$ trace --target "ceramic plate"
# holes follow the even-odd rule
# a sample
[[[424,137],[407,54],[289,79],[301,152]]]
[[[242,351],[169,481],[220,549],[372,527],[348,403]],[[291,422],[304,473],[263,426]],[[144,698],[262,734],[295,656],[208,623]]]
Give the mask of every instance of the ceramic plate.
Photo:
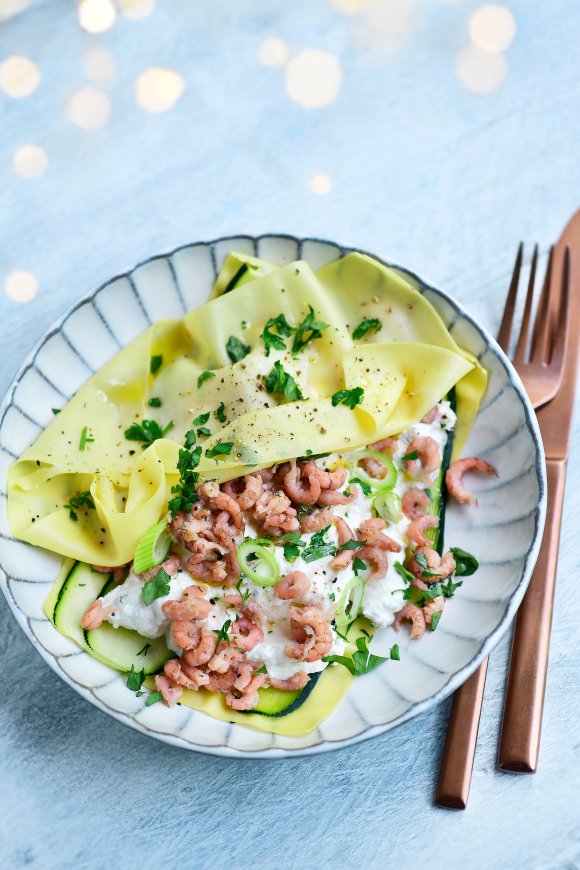
[[[537,422],[518,376],[493,339],[453,300],[405,269],[395,266],[437,309],[457,342],[479,358],[490,374],[489,386],[464,454],[482,456],[498,468],[499,479],[477,480],[473,488],[479,499],[478,510],[449,506],[446,524],[446,546],[458,545],[480,558],[480,570],[466,581],[448,606],[438,630],[413,643],[405,630],[396,635],[402,654],[397,667],[380,667],[355,682],[338,709],[313,732],[300,738],[286,738],[219,721],[184,706],[169,709],[159,703],[148,708],[125,686],[125,677],[98,663],[57,632],[43,614],[42,604],[59,569],[57,557],[11,538],[6,519],[5,471],[52,419],[51,407],[61,407],[93,372],[155,320],[179,316],[205,302],[222,261],[231,250],[245,251],[280,265],[302,257],[315,269],[352,251],[325,241],[276,235],[258,237],[230,237],[207,243],[195,243],[149,259],[98,288],[75,304],[36,346],[16,376],[0,409],[0,584],[15,617],[38,652],[67,684],[96,706],[136,730],[179,747],[227,756],[285,757],[340,748],[387,731],[434,706],[464,682],[490,652],[512,620],[529,581],[541,539],[545,510],[545,466]],[[395,642],[394,632],[389,628],[383,641],[385,648]]]

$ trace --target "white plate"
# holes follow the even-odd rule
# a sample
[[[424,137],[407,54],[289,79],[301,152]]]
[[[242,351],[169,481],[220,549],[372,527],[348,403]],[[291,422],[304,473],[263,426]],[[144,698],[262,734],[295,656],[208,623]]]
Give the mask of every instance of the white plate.
[[[303,257],[315,270],[352,250],[324,241],[276,235],[258,237],[229,237],[209,243],[196,243],[152,258],[108,282],[76,303],[38,343],[15,378],[0,409],[0,585],[18,622],[40,654],[58,674],[82,696],[118,720],[150,736],[181,747],[224,756],[285,757],[319,752],[349,745],[387,731],[437,704],[465,681],[497,643],[514,616],[529,581],[541,539],[545,512],[545,461],[536,418],[518,376],[494,340],[449,297],[406,270],[399,270],[436,307],[456,340],[480,359],[490,374],[489,385],[464,455],[484,456],[498,468],[499,480],[477,481],[478,509],[447,508],[446,545],[460,546],[480,558],[480,570],[457,591],[435,633],[428,633],[418,642],[409,641],[407,630],[395,635],[401,650],[401,662],[380,668],[356,680],[337,710],[313,732],[301,738],[281,737],[222,722],[185,707],[167,708],[159,703],[148,708],[125,687],[125,678],[95,661],[56,631],[42,612],[42,604],[60,567],[56,556],[11,539],[6,517],[5,475],[9,464],[27,448],[52,418],[51,407],[61,407],[93,372],[156,319],[179,316],[205,302],[222,260],[230,250],[245,251],[280,265]],[[390,628],[382,640],[386,648],[396,639]]]

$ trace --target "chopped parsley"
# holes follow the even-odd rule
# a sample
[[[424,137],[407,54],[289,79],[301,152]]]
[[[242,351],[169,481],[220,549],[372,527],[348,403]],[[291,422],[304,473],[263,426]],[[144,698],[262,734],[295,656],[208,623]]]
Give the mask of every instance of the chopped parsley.
[[[363,402],[364,398],[364,390],[361,386],[350,390],[339,390],[331,396],[332,406],[336,406],[339,404],[343,404],[352,409]]]
[[[442,611],[436,611],[436,612],[432,614],[430,626],[430,631],[435,631],[442,615]]]
[[[394,567],[397,572],[402,578],[405,582],[410,583],[415,579],[413,574],[406,569],[400,561],[394,562]]]
[[[402,457],[402,461],[407,461],[416,460],[420,457],[417,450],[413,450]]]
[[[294,356],[304,349],[309,342],[322,337],[322,332],[329,325],[321,321],[316,321],[314,310],[309,304],[309,313],[298,326],[295,333],[292,346],[292,353]]]
[[[79,509],[82,507],[86,507],[89,509],[95,509],[95,505],[90,493],[90,491],[85,491],[76,496],[71,497],[70,502],[64,505],[65,508],[69,510],[70,519],[76,522],[78,521],[78,515],[75,509]]]
[[[210,430],[206,427],[204,425],[208,420],[210,416],[210,412],[199,415],[192,420],[192,426],[196,427],[197,437],[206,436],[210,435]],[[188,436],[194,435],[191,430],[186,435],[186,447],[192,446],[187,444]],[[195,437],[193,437],[192,444],[195,443]]]
[[[359,485],[364,495],[368,496],[372,494],[373,490],[371,485],[361,479],[356,477],[350,478],[350,483]]]
[[[382,322],[377,318],[370,318],[362,321],[354,330],[352,334],[353,338],[356,340],[363,338],[366,333],[371,330],[378,332],[382,330]]]
[[[141,590],[141,597],[146,606],[150,605],[158,598],[168,595],[170,591],[170,577],[162,567],[155,576],[144,584]]]
[[[431,501],[433,498],[433,494],[431,489],[430,488],[426,488],[425,487],[424,492]]]
[[[415,558],[422,570],[422,577],[425,579],[441,576],[430,571],[424,551],[419,553],[415,553]]]
[[[52,413],[55,415],[59,414],[61,411],[61,409],[55,408],[51,408]]]
[[[180,473],[180,479],[178,484],[172,487],[173,498],[169,501],[168,506],[172,516],[176,516],[180,511],[189,511],[191,508],[199,499],[196,493],[196,489],[198,478],[198,474],[195,470],[199,464],[201,456],[201,447],[199,446],[193,450],[185,449],[180,449],[177,468]]]
[[[85,447],[87,443],[91,443],[95,441],[94,437],[88,436],[88,428],[86,425],[82,430],[79,445],[79,451],[84,451]]]
[[[228,647],[230,646],[230,639],[228,633],[228,631],[232,623],[231,619],[227,619],[219,630],[212,630],[216,635],[216,642],[215,651],[217,651],[221,642],[225,641]]]
[[[378,656],[369,651],[367,637],[363,636],[356,640],[357,651],[353,653],[352,658],[334,655],[323,657],[322,661],[332,663],[340,664],[347,668],[352,675],[357,676],[361,676],[369,672],[381,664],[391,659],[396,661],[400,660],[398,645],[395,645],[391,648],[390,655],[386,657]]]
[[[305,562],[310,562],[315,561],[327,555],[335,555],[337,551],[335,545],[325,540],[325,536],[331,525],[313,534],[310,543],[302,552],[302,557]]]
[[[278,394],[283,395],[289,401],[299,401],[305,398],[295,381],[289,373],[285,371],[281,363],[277,360],[269,374],[263,377],[267,392],[271,394]]]
[[[245,604],[251,594],[249,589],[242,591],[241,585],[243,581],[243,578],[241,578],[236,585],[236,589],[238,593],[242,596],[242,604]]]
[[[151,646],[151,644],[147,643],[142,647],[142,649],[135,654],[137,655],[146,655]]]
[[[365,562],[358,557],[355,557],[353,561],[353,569],[355,576],[359,577],[358,576],[359,571],[366,570],[368,566]]]
[[[283,545],[284,556],[286,560],[293,563],[300,554],[300,550],[306,546],[305,542],[301,540],[301,535],[299,531],[292,531],[281,536],[279,540]]]
[[[215,415],[219,422],[223,424],[227,423],[227,416],[225,412],[225,406],[223,402],[222,402],[215,411]]]
[[[212,371],[206,370],[199,375],[197,382],[198,390],[202,385],[203,383],[209,379],[214,378],[216,374]]]
[[[440,584],[442,593],[446,598],[451,598],[454,594],[457,589],[463,585],[463,581],[461,581],[454,583],[451,578],[448,578],[447,583]]]
[[[158,372],[161,367],[163,363],[163,355],[152,355],[150,361],[150,373],[154,375]]]
[[[162,406],[162,400],[158,397],[151,397],[148,401],[148,406],[158,408]]]
[[[358,549],[362,547],[366,544],[366,541],[359,541],[355,539],[349,539],[343,544],[339,545],[338,551],[349,550],[354,550]]]
[[[185,437],[184,444],[185,448],[189,450],[195,445],[196,441],[196,435],[195,430],[191,429],[186,432]]]
[[[131,665],[131,669],[127,676],[127,687],[132,691],[138,692],[141,688],[145,679],[145,672],[143,668],[141,671],[136,671],[133,665]]]
[[[159,690],[151,693],[147,698],[145,702],[145,706],[148,707],[162,700],[162,694]]]
[[[166,427],[162,428],[156,421],[144,419],[141,424],[135,423],[125,430],[125,439],[132,441],[141,441],[143,449],[157,440],[163,438],[173,427],[173,420]]]
[[[286,350],[286,344],[282,336],[289,337],[294,331],[292,326],[288,323],[284,314],[279,314],[277,317],[269,319],[265,325],[262,333],[262,337],[265,348],[265,355],[269,356],[271,349]],[[270,330],[276,329],[277,333]]]
[[[254,672],[257,674],[266,674],[268,673],[267,669],[265,665],[263,665],[256,671]]]
[[[229,455],[233,446],[233,442],[218,442],[217,444],[205,451],[205,456],[208,458],[214,458],[218,456],[225,455]]]
[[[246,356],[250,351],[250,347],[246,345],[238,338],[234,336],[230,336],[226,343],[226,351],[229,358],[232,363],[238,362]]]
[[[452,553],[456,563],[456,567],[455,572],[456,576],[470,576],[476,572],[479,566],[478,560],[471,554],[459,548],[451,548],[451,553]]]

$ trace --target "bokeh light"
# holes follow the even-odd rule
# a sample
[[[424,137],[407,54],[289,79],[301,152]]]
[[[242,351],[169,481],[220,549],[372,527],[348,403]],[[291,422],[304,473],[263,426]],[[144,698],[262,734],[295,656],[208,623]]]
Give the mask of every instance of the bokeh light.
[[[34,275],[28,271],[18,270],[14,270],[5,277],[5,291],[7,296],[14,301],[20,303],[28,302],[34,298],[38,291],[38,283]]]
[[[48,165],[48,158],[44,149],[37,146],[27,144],[22,146],[14,153],[12,161],[14,173],[25,179],[32,179],[37,178],[44,174]]]
[[[500,87],[504,80],[508,70],[508,64],[503,55],[499,53],[491,53],[471,44],[459,54],[456,63],[456,74],[462,86],[468,90],[480,94],[492,92]]]
[[[261,44],[258,51],[258,57],[261,63],[269,67],[273,67],[285,64],[289,55],[289,50],[287,45],[282,39],[271,37],[264,40]]]
[[[327,173],[321,172],[317,172],[310,177],[309,186],[312,192],[318,195],[323,196],[328,194],[332,191],[333,183],[331,178]]]
[[[137,79],[135,87],[136,98],[139,105],[147,111],[156,113],[170,110],[181,97],[185,89],[185,80],[180,74],[172,69],[152,67],[143,72]]]
[[[83,67],[88,78],[96,82],[109,83],[113,82],[116,76],[116,65],[114,57],[110,51],[102,46],[98,45],[92,45],[83,53]]]
[[[469,25],[470,36],[474,44],[485,51],[498,52],[505,50],[512,42],[516,33],[516,23],[510,10],[504,6],[492,4],[485,4],[475,11],[470,18]]]
[[[27,97],[37,89],[40,79],[40,73],[34,62],[28,58],[21,56],[9,56],[0,66],[0,88],[9,96],[16,99]]]
[[[142,19],[150,15],[153,11],[155,7],[155,0],[120,0],[120,10],[123,15],[129,19],[134,20]]]
[[[352,15],[356,14],[367,8],[370,4],[371,0],[330,0],[330,5],[338,11],[345,14]]]
[[[373,0],[356,20],[353,29],[354,38],[359,51],[366,57],[378,63],[388,63],[405,48],[408,37],[418,17],[418,8],[413,0]]]
[[[340,91],[342,78],[340,65],[335,55],[325,51],[311,49],[300,52],[291,59],[286,68],[286,90],[289,97],[304,108],[319,108],[330,104],[335,101]]]
[[[117,15],[116,10],[111,0],[81,0],[78,9],[78,18],[80,26],[89,33],[96,34],[103,33],[112,27],[115,22]]]
[[[5,20],[16,15],[23,10],[30,4],[30,0],[0,0],[0,21]]]
[[[68,114],[71,121],[78,126],[88,131],[97,129],[105,125],[108,121],[111,109],[110,102],[106,94],[96,88],[84,87],[74,92],[69,101]]]

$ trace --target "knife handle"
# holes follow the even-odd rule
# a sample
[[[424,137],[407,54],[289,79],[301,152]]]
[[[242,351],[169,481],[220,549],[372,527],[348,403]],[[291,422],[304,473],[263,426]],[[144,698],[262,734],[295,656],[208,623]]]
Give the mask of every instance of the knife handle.
[[[547,509],[545,529],[539,556],[531,581],[517,615],[505,701],[499,751],[499,767],[505,771],[521,773],[534,773],[537,769],[540,741],[555,587],[566,468],[565,460],[547,460]]]
[[[488,664],[487,657],[473,675],[454,693],[452,707],[447,728],[447,732],[436,793],[436,803],[444,807],[455,809],[465,809],[467,805],[474,760]]]

